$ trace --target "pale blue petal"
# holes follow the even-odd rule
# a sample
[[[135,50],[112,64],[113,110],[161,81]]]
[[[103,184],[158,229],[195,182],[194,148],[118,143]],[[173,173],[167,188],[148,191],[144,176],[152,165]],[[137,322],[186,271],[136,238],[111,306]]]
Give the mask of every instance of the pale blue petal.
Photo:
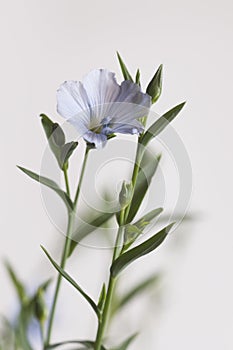
[[[109,105],[108,104],[115,101],[120,92],[120,87],[117,83],[115,78],[115,74],[105,69],[96,69],[87,74],[83,81],[83,85],[89,100],[92,111],[91,116],[94,120],[94,122],[100,122],[103,118],[107,117]]]
[[[141,118],[148,115],[151,104],[151,97],[147,94],[141,92],[139,85],[134,83],[130,81],[123,81],[120,87],[120,92],[114,104],[112,104],[110,112],[111,118],[113,123],[117,122],[120,123],[126,124],[132,121],[132,120]]]
[[[107,141],[107,136],[101,133],[102,134],[98,134],[91,131],[87,131],[83,136],[84,139],[88,142],[94,144],[97,149],[103,148],[105,145]]]
[[[68,81],[61,85],[57,92],[57,109],[59,114],[65,118],[76,128],[79,133],[86,141],[94,144],[96,148],[101,148],[107,143],[107,135],[114,133],[137,134],[143,132],[143,126],[136,120],[147,115],[148,115],[151,104],[151,99],[149,95],[142,93],[140,87],[136,84],[129,81],[123,81],[120,87],[115,80],[115,74],[103,69],[91,71],[84,79],[83,83],[74,81]],[[98,133],[94,133],[95,128]]]
[[[145,106],[140,105],[131,103],[117,102],[113,104],[112,104],[110,112],[111,121],[110,124],[119,123],[125,124],[130,123],[134,120],[141,118],[148,115],[149,113],[149,108]]]
[[[143,132],[144,128],[142,124],[138,121],[136,120],[134,120],[127,124],[117,123],[115,123],[111,125],[111,132],[114,133],[131,134],[140,134]]]
[[[83,85],[85,89],[89,99],[91,106],[96,106],[100,104],[103,104],[115,101],[120,91],[120,87],[117,83],[115,78],[115,74],[105,69],[97,69],[93,70],[84,77],[83,81]]]
[[[66,81],[61,85],[57,91],[57,110],[59,114],[63,117],[67,119],[69,119],[73,117],[81,112],[86,111],[87,116],[88,115],[89,109],[89,104],[88,97],[84,88],[83,87],[82,83],[75,81]]]
[[[130,81],[126,80],[128,81],[123,81],[120,87],[120,92],[115,102],[123,102],[136,104],[150,108],[151,104],[151,98],[148,94],[144,93],[141,92],[141,89],[139,85]]]

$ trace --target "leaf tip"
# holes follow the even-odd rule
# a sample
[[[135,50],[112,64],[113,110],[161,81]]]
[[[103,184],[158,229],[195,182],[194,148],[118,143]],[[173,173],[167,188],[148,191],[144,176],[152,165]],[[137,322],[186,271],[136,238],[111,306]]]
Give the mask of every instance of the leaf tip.
[[[40,247],[47,256],[48,253],[44,246],[42,245],[40,245]]]
[[[16,165],[17,168],[23,172],[25,172],[25,170],[22,166],[18,165]]]
[[[188,101],[185,101],[179,104],[180,109],[182,109],[185,105],[187,102]]]
[[[165,228],[166,234],[168,234],[171,230],[173,226],[174,226],[176,222],[174,222],[170,224]]]

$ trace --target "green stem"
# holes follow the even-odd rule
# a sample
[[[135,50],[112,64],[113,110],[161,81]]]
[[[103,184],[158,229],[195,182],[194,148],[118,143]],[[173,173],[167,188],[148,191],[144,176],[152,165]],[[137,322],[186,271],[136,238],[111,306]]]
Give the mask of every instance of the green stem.
[[[44,325],[40,322],[39,321],[40,333],[42,344],[44,344]]]
[[[70,190],[68,176],[67,168],[66,167],[63,171],[64,175],[66,190],[67,194],[70,198]]]
[[[74,207],[76,208],[79,196],[82,183],[85,170],[87,162],[89,150],[90,150],[87,146],[86,149],[83,163],[82,170],[80,176],[79,182],[77,188],[74,201]]]
[[[61,268],[64,269],[69,254],[71,241],[70,237],[71,237],[73,229],[73,226],[75,219],[76,210],[79,196],[80,190],[82,184],[83,178],[88,156],[88,152],[89,150],[87,147],[86,150],[79,181],[75,197],[73,211],[68,213],[68,221],[67,232],[64,246],[61,260],[60,265]],[[45,343],[46,346],[48,346],[50,342],[55,312],[59,293],[61,284],[62,276],[61,274],[58,274],[56,286],[54,295],[48,324],[47,335]],[[67,169],[63,170],[64,174],[67,194],[70,198],[70,190],[68,178]]]
[[[62,276],[61,274],[58,274],[56,286],[51,309],[50,314],[48,325],[47,334],[45,345],[49,345],[51,337],[51,335],[53,324],[55,312],[56,307],[61,284]],[[69,215],[68,220],[68,224],[66,237],[64,246],[61,260],[60,265],[61,268],[64,269],[68,255],[70,249],[70,245],[71,241],[70,237],[72,233],[73,224],[74,218],[74,212],[70,212]]]
[[[140,142],[140,137],[138,142],[136,154],[134,166],[132,177],[132,181],[133,191],[134,192],[137,179],[140,168],[140,166],[143,154],[144,154],[144,150]],[[131,202],[125,210],[124,219],[124,221],[125,223],[129,214],[131,204]]]
[[[100,350],[102,345],[102,342],[106,328],[108,322],[111,304],[116,283],[116,279],[114,278],[110,275],[109,279],[107,292],[103,312],[99,319],[98,327],[97,332],[94,350]],[[124,211],[123,209],[120,214],[120,218],[121,218],[119,227],[116,239],[115,244],[112,261],[112,264],[118,256],[118,250],[122,233],[123,228],[124,229],[123,225]]]
[[[116,279],[110,275],[109,279],[108,286],[105,303],[102,315],[99,319],[97,333],[96,337],[94,350],[101,350],[102,343],[109,317],[110,309],[116,283]],[[121,235],[128,216],[131,203],[129,206],[124,209],[120,211],[120,220],[119,227],[115,244],[113,255],[112,262],[114,262],[116,258],[122,254],[123,250],[118,248],[120,241]],[[137,179],[144,150],[141,145],[139,137],[137,148],[135,162],[132,177],[133,192],[134,192]]]

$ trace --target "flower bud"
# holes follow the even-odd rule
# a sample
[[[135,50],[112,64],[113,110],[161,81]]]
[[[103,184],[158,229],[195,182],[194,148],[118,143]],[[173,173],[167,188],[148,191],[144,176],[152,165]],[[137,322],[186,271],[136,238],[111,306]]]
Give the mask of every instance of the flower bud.
[[[121,206],[122,210],[123,209],[128,206],[132,199],[133,193],[133,187],[132,182],[128,183],[125,181],[123,181],[122,187],[119,196],[119,202]]]
[[[44,291],[40,288],[39,288],[36,295],[34,303],[34,310],[35,316],[40,323],[43,325],[47,317],[47,308],[44,299]]]

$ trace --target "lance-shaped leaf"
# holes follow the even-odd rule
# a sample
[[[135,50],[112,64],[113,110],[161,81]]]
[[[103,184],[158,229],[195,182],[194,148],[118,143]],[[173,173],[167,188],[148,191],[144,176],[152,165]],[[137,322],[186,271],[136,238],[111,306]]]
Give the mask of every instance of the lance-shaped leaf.
[[[84,223],[78,227],[71,237],[72,239],[68,256],[69,257],[71,256],[74,250],[80,241],[95,230],[100,227],[104,224],[111,218],[113,217],[114,213],[99,213],[101,214],[88,223]]]
[[[136,74],[135,78],[135,82],[140,86],[140,71],[138,68]]]
[[[48,288],[50,285],[52,281],[52,278],[50,278],[48,279],[39,286],[38,289],[40,289],[44,291],[45,292]]]
[[[59,167],[63,170],[68,167],[68,161],[73,152],[77,146],[79,142],[74,142],[64,143],[66,142],[65,137],[65,135],[62,129],[58,123],[55,123],[51,121],[49,117],[44,114],[41,114],[41,120],[50,148],[55,156],[59,165]]]
[[[175,118],[185,105],[185,102],[176,106],[167,112],[162,116],[153,124],[152,124],[143,136],[140,142],[144,147],[155,137],[164,130],[167,125]]]
[[[63,169],[68,167],[68,161],[73,152],[76,148],[78,146],[78,142],[76,142],[72,141],[72,142],[67,143],[62,146],[60,150],[60,162],[62,166],[62,170]]]
[[[68,210],[71,211],[73,208],[73,204],[67,193],[62,190],[54,181],[50,179],[39,175],[31,171],[20,166],[18,166],[18,168],[31,178],[40,183],[48,187],[56,192],[61,198],[64,202]]]
[[[42,125],[44,129],[50,148],[55,156],[57,160],[60,167],[62,167],[60,160],[60,147],[64,145],[65,143],[65,136],[63,131],[60,126],[56,123],[52,122],[52,121],[49,117],[44,114],[40,114]]]
[[[130,205],[130,209],[127,217],[126,224],[131,223],[137,213],[151,183],[153,177],[158,167],[161,158],[160,154],[156,159],[155,157],[151,157],[149,154],[145,153],[141,163],[141,168],[138,175],[132,200]]]
[[[17,275],[13,268],[10,264],[9,262],[5,262],[5,265],[8,273],[15,288],[15,290],[19,299],[19,300],[22,305],[26,303],[28,299],[26,292],[26,289],[24,285],[17,276]]]
[[[133,342],[137,335],[137,334],[138,333],[134,334],[128,338],[124,341],[119,346],[115,347],[112,349],[110,350],[127,350],[130,344]]]
[[[117,55],[118,59],[121,69],[123,76],[125,80],[129,80],[133,82],[133,79],[128,70],[119,53],[117,51]]]
[[[132,224],[127,224],[124,228],[124,240],[122,250],[122,252],[128,249],[138,237],[142,234],[142,230],[137,227],[136,225]]]
[[[116,259],[113,263],[110,270],[111,272],[112,277],[115,277],[124,269],[131,263],[137,259],[147,254],[148,254],[154,250],[164,241],[173,225],[172,223],[161,230],[153,236],[141,244],[129,250]]]
[[[163,208],[157,208],[149,212],[142,217],[134,223],[135,226],[142,230],[148,225],[150,224],[152,220],[154,220],[157,216],[161,214],[163,210]]]
[[[105,305],[106,293],[106,289],[105,282],[102,287],[101,292],[99,297],[98,306],[99,311],[101,312],[103,311],[104,303]]]
[[[144,229],[150,224],[152,220],[156,218],[163,210],[162,208],[158,208],[151,211],[145,215],[133,224],[130,224],[126,225],[124,233],[124,243],[122,251],[124,251],[128,249],[136,240],[141,234],[143,234]]]
[[[152,99],[152,103],[155,103],[159,98],[161,94],[162,90],[162,75],[163,65],[160,65],[158,69],[150,82],[147,88],[146,92],[150,95]]]
[[[54,344],[49,345],[45,346],[45,350],[50,350],[58,348],[64,345],[69,345],[76,344],[84,346],[81,348],[79,348],[76,350],[80,349],[80,350],[85,348],[86,349],[91,349],[93,350],[94,346],[95,345],[93,341],[85,340],[71,340],[69,341],[65,341]],[[101,350],[105,350],[107,349],[103,346],[101,346]]]
[[[79,291],[79,293],[83,296],[93,309],[99,318],[99,312],[98,308],[96,304],[84,291],[74,280],[71,276],[60,267],[52,258],[47,251],[43,246],[41,246],[43,250],[52,264],[59,273],[72,285],[75,289]]]

